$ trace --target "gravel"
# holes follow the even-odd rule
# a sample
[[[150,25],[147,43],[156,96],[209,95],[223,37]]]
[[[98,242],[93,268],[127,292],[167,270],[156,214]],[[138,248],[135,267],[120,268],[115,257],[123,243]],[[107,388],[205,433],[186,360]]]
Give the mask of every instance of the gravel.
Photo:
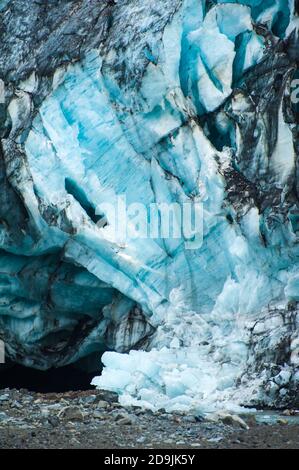
[[[115,394],[103,391],[90,391],[41,394],[24,390],[6,389],[0,392],[0,448],[97,448],[101,449],[134,448],[172,449],[219,448],[299,448],[299,422],[290,421],[296,412],[289,410],[284,410],[273,423],[259,423],[252,414],[231,418],[221,413],[219,419],[207,420],[189,415],[169,414],[162,412],[155,413],[137,408],[123,408],[119,405]],[[246,427],[242,423],[246,423]]]

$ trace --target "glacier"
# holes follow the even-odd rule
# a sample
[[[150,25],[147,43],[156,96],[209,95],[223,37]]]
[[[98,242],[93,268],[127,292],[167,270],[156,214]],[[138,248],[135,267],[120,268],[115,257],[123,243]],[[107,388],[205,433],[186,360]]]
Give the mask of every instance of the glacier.
[[[5,92],[0,104],[0,338],[5,341],[7,356],[14,362],[44,370],[77,362],[94,355],[99,366],[102,353],[103,373],[91,382],[100,388],[118,392],[121,404],[185,412],[210,412],[220,408],[237,411],[246,407],[275,407],[298,406],[299,366],[299,263],[298,106],[292,98],[293,82],[298,76],[299,49],[298,28],[299,3],[292,0],[207,1],[203,0],[106,0],[54,1],[46,7],[28,0],[8,0],[0,2],[1,35],[0,78]],[[129,204],[203,204],[203,244],[188,250],[185,238],[137,238],[131,236],[120,242],[111,229],[118,222],[99,209],[107,204],[115,205],[122,194]]]

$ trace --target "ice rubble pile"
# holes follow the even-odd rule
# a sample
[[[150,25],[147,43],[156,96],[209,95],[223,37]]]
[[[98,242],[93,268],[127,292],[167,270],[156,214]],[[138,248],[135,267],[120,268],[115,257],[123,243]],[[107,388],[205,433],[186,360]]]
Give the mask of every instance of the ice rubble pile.
[[[68,65],[58,63],[44,76],[37,57],[34,72],[13,80],[17,91],[10,98],[2,150],[7,179],[1,182],[10,198],[19,197],[15,221],[21,220],[19,228],[5,222],[1,226],[1,283],[0,328],[7,336],[10,357],[23,363],[42,368],[74,362],[96,351],[114,350],[103,355],[104,372],[92,382],[97,386],[119,392],[122,403],[174,410],[210,410],[220,406],[234,409],[243,403],[277,405],[295,403],[298,384],[298,315],[299,287],[298,264],[298,111],[291,101],[291,85],[299,58],[296,52],[298,15],[293,0],[246,0],[237,2],[193,0],[152,0],[146,7],[143,1],[124,1],[108,6],[96,24],[105,19],[98,45],[88,35],[84,43],[84,54]],[[100,228],[98,205],[117,202],[117,197],[125,193],[128,203],[203,202],[204,224],[203,246],[188,251],[184,239],[127,239],[125,245],[111,235],[112,220]],[[72,32],[73,11],[65,27]],[[81,2],[84,8],[93,2]]]

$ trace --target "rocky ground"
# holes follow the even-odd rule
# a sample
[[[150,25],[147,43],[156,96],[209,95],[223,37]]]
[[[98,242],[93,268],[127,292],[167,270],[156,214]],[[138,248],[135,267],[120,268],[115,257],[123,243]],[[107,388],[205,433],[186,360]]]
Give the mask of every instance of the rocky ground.
[[[299,448],[299,421],[291,419],[295,412],[286,411],[271,424],[258,423],[254,415],[238,417],[225,414],[220,414],[215,422],[205,421],[199,417],[184,415],[170,415],[162,412],[154,413],[136,408],[132,409],[124,409],[118,404],[116,395],[104,391],[92,390],[81,392],[51,393],[45,394],[30,392],[26,390],[6,389],[0,391],[0,448],[96,448],[100,449],[133,448],[152,448],[156,449],[193,448]]]

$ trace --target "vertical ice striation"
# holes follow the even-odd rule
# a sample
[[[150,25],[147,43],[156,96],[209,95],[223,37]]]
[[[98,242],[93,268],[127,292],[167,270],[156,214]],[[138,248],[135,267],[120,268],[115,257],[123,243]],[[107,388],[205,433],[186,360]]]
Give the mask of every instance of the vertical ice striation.
[[[242,405],[282,406],[295,403],[299,380],[298,311],[299,292],[298,269],[298,111],[290,96],[298,62],[297,3],[288,0],[256,1],[153,0],[149,1],[97,2],[90,0],[69,3],[59,10],[59,1],[42,14],[36,4],[27,20],[21,18],[22,6],[18,0],[11,0],[0,13],[7,30],[2,40],[6,46],[0,68],[6,86],[1,125],[0,183],[1,187],[0,243],[1,275],[0,334],[6,338],[8,353],[12,359],[41,369],[73,362],[94,352],[103,352],[104,373],[93,380],[94,385],[119,392],[121,402],[169,410],[212,410],[217,407],[235,408]],[[120,195],[130,204],[203,204],[203,243],[187,250],[187,238],[135,238],[132,231],[124,242],[113,235],[113,227],[121,222],[97,209],[105,204],[117,205]],[[10,48],[16,22],[23,24],[24,32],[15,51]],[[41,46],[32,42],[30,52],[23,58],[35,28],[40,27]]]

